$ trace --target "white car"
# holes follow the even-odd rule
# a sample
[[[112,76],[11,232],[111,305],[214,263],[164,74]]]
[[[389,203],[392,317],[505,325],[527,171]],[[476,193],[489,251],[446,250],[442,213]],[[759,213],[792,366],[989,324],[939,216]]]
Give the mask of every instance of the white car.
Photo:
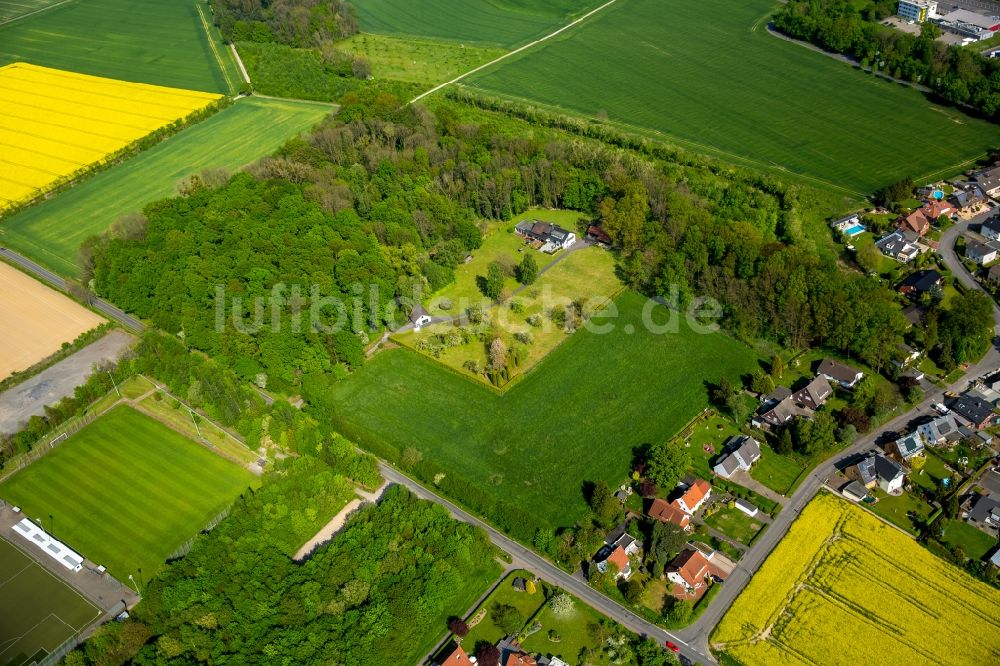
[[[950,409],[943,404],[939,402],[932,405],[932,406],[938,413],[942,415],[946,415],[950,413]]]

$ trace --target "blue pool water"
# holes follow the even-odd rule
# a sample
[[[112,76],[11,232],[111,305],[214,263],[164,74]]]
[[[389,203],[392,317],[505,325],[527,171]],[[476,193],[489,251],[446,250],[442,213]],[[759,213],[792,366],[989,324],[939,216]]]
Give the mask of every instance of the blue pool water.
[[[944,194],[942,190],[934,190],[932,193],[932,197],[937,200],[941,200],[944,198]]]
[[[864,225],[856,224],[844,230],[844,234],[850,237],[858,235],[866,231]]]

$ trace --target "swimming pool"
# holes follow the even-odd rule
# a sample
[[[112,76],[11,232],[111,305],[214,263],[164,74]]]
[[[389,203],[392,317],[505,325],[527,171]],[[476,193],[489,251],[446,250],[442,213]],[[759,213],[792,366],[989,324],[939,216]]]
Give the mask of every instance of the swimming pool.
[[[866,231],[866,228],[860,224],[856,224],[844,230],[843,232],[846,236],[853,237],[858,235]]]
[[[944,194],[942,190],[938,189],[939,190],[934,190],[932,193],[932,197],[936,200],[941,200],[944,198]]]

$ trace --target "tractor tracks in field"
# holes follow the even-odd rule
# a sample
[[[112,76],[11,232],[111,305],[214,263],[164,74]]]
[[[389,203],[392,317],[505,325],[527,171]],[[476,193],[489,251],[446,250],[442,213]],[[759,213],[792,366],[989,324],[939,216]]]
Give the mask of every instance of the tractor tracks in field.
[[[478,66],[450,80],[440,84],[424,92],[410,100],[407,104],[413,104],[426,97],[475,73],[490,67],[495,64],[532,48],[580,24],[596,14],[616,3],[619,0],[611,0],[591,10],[578,18],[550,33],[540,38],[506,53],[484,64]]]

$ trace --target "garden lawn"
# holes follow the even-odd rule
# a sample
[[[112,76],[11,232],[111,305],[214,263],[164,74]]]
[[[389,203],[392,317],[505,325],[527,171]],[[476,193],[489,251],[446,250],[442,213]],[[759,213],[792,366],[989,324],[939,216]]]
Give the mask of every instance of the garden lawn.
[[[475,74],[462,83],[484,92],[623,125],[729,161],[798,177],[857,198],[907,175],[919,183],[962,171],[1000,142],[1000,126],[967,115],[955,108],[934,105],[915,89],[878,79],[837,60],[769,34],[766,28],[774,0],[706,0],[700,3],[677,0],[620,0],[555,38]],[[933,142],[914,141],[913,136],[933,136]]]
[[[397,460],[403,448],[414,448],[424,456],[416,471],[427,480],[436,479],[440,488],[520,537],[530,539],[536,526],[568,526],[588,512],[582,490],[584,482],[605,480],[614,488],[628,476],[634,447],[671,437],[708,403],[707,385],[725,375],[735,380],[759,361],[751,349],[720,333],[700,334],[689,329],[682,316],[676,333],[655,334],[643,327],[641,314],[646,298],[629,291],[614,300],[620,317],[610,320],[615,330],[602,335],[583,329],[561,345],[502,397],[423,356],[404,349],[382,351],[349,378],[335,385],[331,396],[339,403],[338,424],[345,434],[385,457]],[[657,305],[652,319],[660,323],[666,321],[666,309]]]
[[[604,249],[589,247],[566,255],[532,285],[526,288],[506,303],[488,307],[487,311],[490,321],[497,325],[509,349],[518,343],[515,334],[527,332],[531,337],[531,343],[523,346],[524,355],[518,366],[511,368],[512,378],[522,375],[533,367],[555,348],[573,334],[549,320],[549,312],[555,308],[564,308],[574,301],[582,300],[586,303],[584,311],[589,315],[601,309],[623,287],[614,272],[614,257]],[[489,362],[487,343],[493,338],[481,339],[473,334],[467,343],[445,349],[436,357],[442,364],[487,384],[489,379],[483,370],[475,374],[463,367],[466,362],[474,361],[482,368],[486,368]],[[456,324],[441,323],[424,327],[421,331],[411,331],[393,336],[393,340],[422,352],[419,342],[452,332]],[[542,318],[540,327],[531,326],[527,320],[536,315]],[[515,300],[524,310],[516,314],[511,306]],[[553,261],[549,256],[539,253],[538,262]],[[452,306],[455,314],[466,311],[464,307]],[[524,252],[537,252],[529,248]]]
[[[749,545],[765,525],[761,522],[753,519],[748,516],[738,509],[728,507],[728,506],[709,516],[704,518],[705,523],[741,543]]]
[[[446,41],[439,41],[419,38],[394,37],[386,35],[362,33],[338,43],[338,49],[367,59],[371,66],[372,75],[378,79],[389,79],[427,85],[444,82],[502,55],[506,50],[499,48],[482,48]]]
[[[729,438],[741,433],[731,419],[721,415],[713,410],[697,420],[691,427],[680,435],[687,444],[692,463],[691,468],[693,473],[700,478],[709,479],[713,476],[713,462],[720,457]]]
[[[927,503],[907,491],[898,496],[891,496],[876,488],[872,493],[879,501],[873,504],[863,504],[872,512],[908,532],[917,534],[917,523],[923,522],[930,514],[932,509]],[[912,513],[916,518],[916,522],[910,517]]]
[[[0,485],[0,497],[23,508],[25,515],[51,521],[54,535],[90,560],[103,565],[121,581],[141,568],[146,580],[150,580],[168,556],[229,505],[245,488],[258,483],[252,474],[132,409],[121,405],[83,429],[68,440]]]
[[[779,494],[789,494],[793,485],[802,473],[805,467],[790,456],[778,454],[765,444],[762,448],[762,456],[753,466],[750,471],[751,477]],[[823,455],[830,455],[827,450]]]
[[[538,611],[545,602],[545,596],[541,582],[537,583],[537,588],[534,594],[516,591],[512,586],[512,581],[519,576],[529,580],[534,578],[534,574],[521,570],[515,570],[506,576],[491,594],[470,617],[474,617],[482,607],[488,609],[485,618],[473,628],[462,642],[469,648],[470,654],[478,642],[486,642],[494,644],[504,637],[505,633],[495,625],[490,617],[489,610],[495,605],[509,605],[517,608],[525,622]]]
[[[124,162],[86,179],[72,188],[0,221],[0,243],[29,257],[57,273],[71,277],[78,277],[77,252],[86,237],[104,232],[121,214],[140,211],[149,202],[177,195],[175,187],[178,181],[203,169],[221,167],[234,170],[272,152],[295,134],[309,129],[331,111],[331,107],[314,103],[246,98]]]
[[[68,2],[19,20],[0,25],[0,65],[18,61],[111,78],[210,92],[234,93],[240,85],[235,63],[229,50],[211,27],[211,16],[207,6],[197,0],[88,0],[81,2]],[[5,10],[0,2],[0,22]]]
[[[430,3],[407,0],[356,0],[352,3],[358,11],[362,31],[395,35],[416,36],[509,47],[539,38],[566,24],[573,18],[600,4],[599,0],[473,0],[440,0]]]
[[[555,615],[547,604],[536,619],[542,626],[541,630],[528,637],[522,644],[523,649],[528,652],[559,657],[568,663],[576,663],[583,648],[591,648],[597,652],[592,663],[607,664],[607,659],[599,650],[600,646],[590,634],[590,626],[598,623],[604,618],[593,609],[574,597],[574,606],[572,612],[563,616]],[[548,634],[549,630],[555,630],[561,638],[558,642],[549,641]]]
[[[944,524],[943,541],[954,547],[960,547],[964,552],[966,556],[974,560],[980,560],[998,544],[996,539],[967,523],[957,520],[945,520]]]
[[[910,481],[929,490],[934,491],[938,488],[941,480],[945,478],[950,478],[952,473],[947,470],[942,459],[932,454],[924,454],[925,461],[923,465],[919,470],[915,469],[909,474]]]
[[[447,316],[459,313],[473,304],[488,302],[480,287],[479,279],[485,277],[491,262],[507,257],[516,265],[530,248],[525,245],[523,239],[513,231],[517,223],[524,220],[535,219],[559,225],[574,232],[578,222],[583,216],[574,211],[530,209],[511,220],[493,225],[486,233],[481,247],[471,253],[472,259],[455,268],[455,281],[432,295],[424,304],[432,316]],[[539,269],[560,256],[564,251],[551,256],[535,251],[535,256]],[[512,292],[520,286],[514,277],[507,277],[504,287]],[[452,307],[448,309],[440,307],[442,301],[451,301]]]

